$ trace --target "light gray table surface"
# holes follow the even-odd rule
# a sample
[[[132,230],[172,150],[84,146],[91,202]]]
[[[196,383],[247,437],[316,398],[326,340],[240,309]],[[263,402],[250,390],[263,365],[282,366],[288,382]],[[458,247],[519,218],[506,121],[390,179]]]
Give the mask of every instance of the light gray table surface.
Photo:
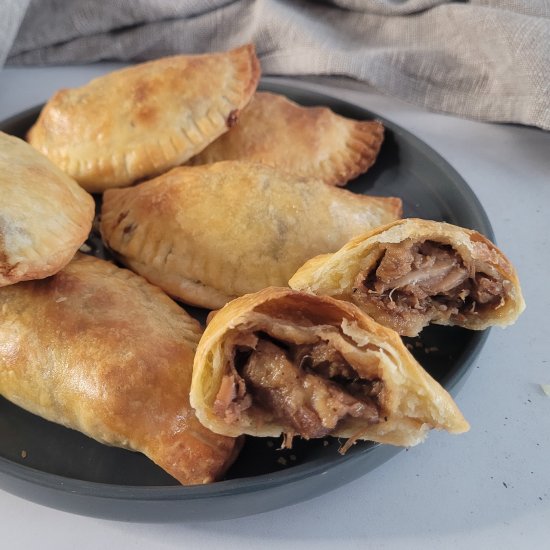
[[[99,548],[107,544],[116,549],[199,548],[344,548],[430,549],[435,548],[550,548],[550,401],[538,384],[550,382],[550,297],[549,286],[550,256],[550,134],[533,128],[482,123],[434,113],[388,97],[350,80],[322,78],[276,80],[331,94],[377,112],[415,134],[443,156],[468,182],[489,214],[499,245],[518,268],[528,308],[516,324],[506,330],[494,329],[456,400],[472,426],[470,433],[458,436],[432,432],[426,443],[400,454],[360,479],[314,500],[252,517],[218,522],[183,522],[179,524],[151,524],[123,523],[74,515],[34,504],[0,490],[0,548],[7,549]],[[52,68],[7,68],[0,71],[0,120],[44,101],[58,88],[80,85],[118,65],[102,64],[96,66]]]

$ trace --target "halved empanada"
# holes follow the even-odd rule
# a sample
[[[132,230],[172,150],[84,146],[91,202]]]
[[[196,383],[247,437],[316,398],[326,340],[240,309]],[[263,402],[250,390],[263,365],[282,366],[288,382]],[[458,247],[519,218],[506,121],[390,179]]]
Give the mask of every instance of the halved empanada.
[[[492,325],[510,326],[515,321],[525,306],[516,271],[510,262],[494,244],[477,232],[446,223],[417,219],[405,219],[356,237],[334,254],[312,258],[291,278],[289,284],[292,288],[352,301],[379,322],[406,336],[416,336],[427,324],[456,325],[470,329],[482,330]]]
[[[203,164],[226,160],[245,160],[259,162],[284,169],[292,173],[321,180],[330,185],[342,185],[366,171],[375,161],[383,140],[384,128],[379,121],[358,121],[339,116],[326,107],[303,107],[280,95],[259,91],[243,111],[237,124],[228,132],[219,138],[191,160],[190,164]]]
[[[246,433],[258,436],[299,435],[306,438],[333,436],[368,440],[410,447],[422,441],[430,428],[444,429],[452,433],[468,431],[468,424],[447,392],[420,367],[395,332],[376,323],[353,304],[281,288],[267,288],[257,293],[244,296],[231,302],[213,316],[202,337],[196,352],[191,390],[191,403],[203,424],[217,433],[234,436]]]
[[[95,207],[93,198],[74,181],[24,141],[0,132],[0,287],[26,280],[43,278],[54,274],[69,262],[90,232]]]
[[[199,324],[163,293],[140,277],[102,260],[78,254],[69,265],[51,278],[14,285],[0,289],[0,394],[22,408],[47,419],[77,430],[103,443],[142,452],[183,484],[197,484],[211,482],[221,476],[238,451],[238,441],[216,435],[201,425],[190,406],[189,397],[194,352],[202,332]]]
[[[248,103],[256,88],[260,73],[259,63],[252,44],[228,52],[193,56],[183,55],[168,57],[119,70],[93,80],[83,87],[58,91],[48,102],[28,135],[29,142],[91,192],[98,192],[108,188],[126,186],[137,180],[161,173],[184,162],[200,151],[234,124],[242,108]]]
[[[210,165],[177,168],[157,178],[128,189],[110,190],[105,193],[102,211],[101,233],[108,246],[118,253],[124,263],[172,295],[189,303],[210,308],[220,307],[234,297],[272,285],[284,285],[299,266],[307,259],[317,254],[336,250],[353,236],[384,223],[397,219],[401,212],[401,200],[392,198],[368,197],[326,185],[314,180],[301,179],[266,165],[235,161],[227,161]]]

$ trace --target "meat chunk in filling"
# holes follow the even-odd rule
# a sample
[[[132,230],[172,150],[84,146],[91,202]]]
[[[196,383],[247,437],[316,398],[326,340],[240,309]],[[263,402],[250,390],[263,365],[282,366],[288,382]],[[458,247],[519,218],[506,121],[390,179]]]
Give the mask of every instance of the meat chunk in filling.
[[[370,303],[394,317],[394,328],[402,334],[413,336],[424,326],[434,319],[440,321],[467,314],[474,314],[482,307],[495,307],[500,304],[503,291],[503,284],[483,273],[475,273],[473,266],[465,265],[460,255],[450,246],[430,241],[415,244],[411,239],[395,244],[389,244],[377,265],[368,275],[360,275],[356,284],[357,298]]]
[[[377,423],[380,418],[378,396],[382,388],[380,380],[370,382],[359,380],[355,371],[333,347],[326,343],[303,346],[286,345],[260,337],[254,350],[249,349],[245,357],[236,358],[236,367],[233,374],[233,381],[235,389],[244,382],[247,394],[256,410],[262,410],[272,418],[281,422],[286,431],[295,433],[307,438],[316,438],[329,435],[344,418],[364,418],[369,423]],[[235,408],[244,399],[234,393],[236,398],[227,403],[224,414],[225,422],[235,422]],[[217,406],[217,414],[221,415],[223,407]],[[223,402],[218,394],[217,404]]]

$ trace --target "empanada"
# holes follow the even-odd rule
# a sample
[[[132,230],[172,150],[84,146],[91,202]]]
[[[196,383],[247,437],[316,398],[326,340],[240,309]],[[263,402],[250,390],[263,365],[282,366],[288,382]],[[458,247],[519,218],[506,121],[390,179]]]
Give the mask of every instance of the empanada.
[[[283,288],[267,288],[257,293],[244,296],[231,302],[213,316],[202,337],[195,356],[190,402],[202,424],[219,433],[233,436],[248,434],[259,436],[298,435],[307,438],[334,436],[368,440],[410,447],[422,441],[430,428],[444,429],[452,433],[466,432],[469,426],[449,394],[419,366],[395,332],[376,323],[353,304]]]
[[[192,164],[205,164],[225,160],[245,160],[259,162],[284,169],[292,173],[321,180],[330,185],[342,185],[366,171],[375,161],[384,137],[384,127],[379,121],[357,121],[339,116],[326,107],[303,107],[280,95],[259,91],[242,113],[236,125],[188,162]]]
[[[69,262],[90,233],[95,207],[93,198],[74,181],[28,144],[17,138],[0,132],[0,287],[26,280],[43,278],[54,274]]]
[[[183,55],[168,57],[125,68],[100,77],[81,87],[58,91],[48,102],[28,135],[28,141],[91,192],[99,192],[107,188],[126,186],[140,179],[156,175],[185,162],[226,131],[235,123],[242,108],[248,103],[256,88],[261,70],[252,44],[228,52],[193,56]]]
[[[510,262],[496,246],[478,232],[446,223],[417,219],[405,219],[374,230],[353,239],[334,254],[311,258],[291,279],[289,284],[292,288],[352,301],[379,322],[406,336],[416,336],[427,324],[456,325],[470,329],[481,330],[493,325],[508,326],[515,321],[525,306],[516,271]]]
[[[79,254],[67,267],[49,279],[21,283],[0,289],[0,393],[15,404],[47,419],[80,431],[103,443],[142,452],[183,484],[202,484],[217,479],[233,459],[238,448],[238,441],[214,434],[200,424],[189,404],[189,397],[194,351],[201,335],[200,325],[157,288],[138,276],[102,260]]]
[[[108,246],[117,253],[124,263],[170,294],[189,303],[210,308],[218,308],[234,297],[272,285],[285,285],[289,278],[304,261],[317,254],[336,250],[353,236],[399,217],[401,210],[401,199],[364,196],[326,185],[314,180],[301,179],[265,165],[234,161],[227,161],[210,165],[176,168],[166,174],[128,189],[110,190],[105,193],[102,211],[101,233]]]

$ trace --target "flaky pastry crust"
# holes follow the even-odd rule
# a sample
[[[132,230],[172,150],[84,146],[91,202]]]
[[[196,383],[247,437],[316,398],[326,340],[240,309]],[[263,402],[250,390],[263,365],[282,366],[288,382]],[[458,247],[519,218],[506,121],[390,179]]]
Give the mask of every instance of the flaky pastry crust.
[[[258,92],[244,110],[234,127],[189,161],[192,165],[205,164],[226,160],[244,160],[268,164],[302,176],[318,179],[329,185],[344,185],[350,180],[367,171],[376,159],[384,137],[384,126],[378,121],[362,121],[349,119],[338,115],[326,107],[303,107],[281,95],[265,92]]]
[[[493,325],[507,326],[515,322],[525,306],[516,270],[503,253],[485,237],[475,231],[442,222],[410,218],[397,221],[354,238],[335,253],[312,258],[301,267],[288,282],[292,288],[351,301],[355,303],[379,322],[407,336],[414,336],[429,322],[445,325],[456,325],[475,330],[482,330]],[[369,273],[372,278],[385,254],[393,246],[402,246],[405,242],[414,247],[428,242],[432,248],[449,251],[455,258],[456,268],[462,270],[465,279],[454,290],[447,288],[434,294],[433,301],[439,309],[431,313],[431,318],[423,317],[418,304],[407,312],[408,318],[399,315],[396,307],[391,310],[380,307],[380,303],[364,299],[368,294],[377,295],[376,287],[369,279]],[[478,283],[481,279],[494,287],[494,295],[488,294],[481,303],[475,303],[479,298]],[[399,303],[399,287],[388,291],[387,302]],[[444,294],[454,294],[452,306],[457,309],[452,312],[442,299]],[[449,280],[451,273],[444,269],[440,272]],[[421,277],[416,277],[415,285],[424,283]]]
[[[294,346],[331,343],[354,369],[353,384],[365,384],[374,379],[379,386],[376,398],[378,420],[343,417],[327,435],[369,440],[396,445],[410,446],[422,441],[430,428],[444,429],[452,433],[468,431],[469,426],[449,394],[421,368],[395,332],[376,323],[353,304],[283,288],[267,288],[257,293],[244,296],[229,303],[212,317],[201,339],[195,357],[190,401],[202,424],[221,434],[236,436],[244,433],[258,436],[299,435],[287,419],[282,419],[269,401],[262,400],[262,395],[245,378],[246,390],[253,398],[235,415],[229,416],[219,409],[220,397],[228,380],[245,377],[246,368],[236,356],[249,346],[252,354],[262,340],[269,340],[286,349]],[[314,393],[309,407],[322,410],[319,400],[326,398],[320,393]],[[293,417],[311,415],[311,410],[293,411]],[[267,379],[275,366],[274,362],[265,365]],[[302,410],[307,399],[300,396],[299,405]],[[315,374],[315,367],[307,366],[308,375]],[[235,401],[238,390],[235,386],[230,394]],[[291,397],[285,388],[285,406]],[[332,379],[338,383],[342,376],[337,375]],[[246,395],[240,395],[241,403],[246,402]]]
[[[116,252],[124,263],[173,296],[192,304],[216,309],[234,297],[272,285],[284,285],[299,266],[312,255],[336,250],[351,237],[371,228],[398,218],[401,213],[401,199],[359,195],[312,180],[302,179],[265,165],[238,161],[228,161],[209,165],[177,168],[157,178],[128,189],[110,190],[105,193],[102,211],[101,233],[108,246]]]
[[[102,260],[79,254],[66,268],[48,279],[22,283],[0,289],[0,393],[15,404],[46,419],[80,431],[103,443],[142,452],[183,484],[201,484],[219,479],[238,451],[236,440],[214,434],[200,424],[189,404],[189,392],[194,351],[201,335],[201,326],[157,288],[136,275]]]
[[[21,139],[0,132],[0,287],[26,280],[44,278],[56,273],[69,262],[90,232],[95,207],[93,198],[74,181],[60,170],[46,158]]]
[[[90,192],[100,192],[108,188],[126,186],[138,180],[156,175],[185,162],[230,128],[236,121],[242,108],[248,103],[256,88],[261,70],[252,44],[228,52],[198,55],[180,55],[163,58],[122,69],[97,78],[79,88],[60,90],[47,102],[36,123],[28,133],[28,141]]]

